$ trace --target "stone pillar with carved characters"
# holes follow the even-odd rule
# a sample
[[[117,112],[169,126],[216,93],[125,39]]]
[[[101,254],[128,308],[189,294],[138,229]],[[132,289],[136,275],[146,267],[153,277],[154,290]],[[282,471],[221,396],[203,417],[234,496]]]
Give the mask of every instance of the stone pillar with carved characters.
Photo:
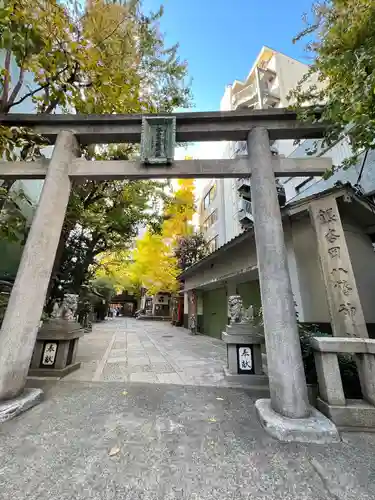
[[[310,202],[309,206],[310,214],[317,238],[317,247],[327,295],[333,335],[337,337],[368,337],[368,333],[352,266],[339,211],[335,197],[331,196]]]
[[[324,279],[329,307],[333,335],[343,341],[347,337],[368,338],[368,333],[348,249],[336,199],[333,196],[311,202],[310,207],[311,218],[317,235],[318,251]],[[375,404],[375,357],[371,352],[357,352],[355,356],[363,397],[373,405]],[[334,365],[326,354],[324,360],[329,375],[325,383],[331,382]],[[320,381],[324,380],[323,373],[324,365],[320,366],[318,359],[317,368]],[[316,352],[315,357],[320,356]],[[338,373],[338,365],[335,372]],[[337,385],[333,388],[337,390]]]

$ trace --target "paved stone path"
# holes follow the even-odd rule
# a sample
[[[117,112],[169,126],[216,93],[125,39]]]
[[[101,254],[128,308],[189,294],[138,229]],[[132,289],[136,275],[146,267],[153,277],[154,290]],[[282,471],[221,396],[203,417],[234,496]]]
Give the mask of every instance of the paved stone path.
[[[98,325],[81,342],[79,357],[83,364],[82,369],[59,381],[45,384],[45,401],[18,417],[0,425],[0,499],[27,500],[375,500],[375,434],[356,433],[342,434],[342,442],[328,446],[279,443],[266,434],[257,421],[253,398],[245,389],[225,387],[221,376],[226,351],[220,341],[202,336],[192,337],[184,330],[162,323],[148,323],[132,320],[116,319]]]
[[[227,386],[223,373],[223,368],[226,363],[226,347],[222,341],[205,336],[191,336],[186,329],[174,327],[169,322],[154,322],[138,320],[131,318],[115,318],[95,325],[93,331],[80,340],[77,358],[82,364],[80,370],[69,375],[65,380],[95,381],[111,381],[136,382],[189,385],[212,385]]]
[[[60,381],[47,390],[45,401],[17,418],[0,425],[0,500],[242,500],[371,500],[375,498],[375,434],[348,434],[343,436],[343,442],[329,446],[282,444],[274,440],[263,431],[256,418],[253,399],[242,389],[137,383],[79,382]]]

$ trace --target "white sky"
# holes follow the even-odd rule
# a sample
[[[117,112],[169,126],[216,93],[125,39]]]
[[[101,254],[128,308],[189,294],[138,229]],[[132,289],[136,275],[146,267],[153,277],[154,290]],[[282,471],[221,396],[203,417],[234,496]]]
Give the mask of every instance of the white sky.
[[[175,153],[175,160],[183,160],[186,156],[190,156],[194,159],[219,159],[223,158],[224,142],[202,142],[198,143],[194,143],[190,144],[185,147],[180,147],[176,148]],[[210,179],[195,179],[196,192],[195,194],[197,199],[199,199],[204,186]]]

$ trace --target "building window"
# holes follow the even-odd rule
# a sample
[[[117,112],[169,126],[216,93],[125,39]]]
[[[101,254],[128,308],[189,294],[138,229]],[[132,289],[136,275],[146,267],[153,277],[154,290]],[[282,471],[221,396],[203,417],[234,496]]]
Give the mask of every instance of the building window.
[[[206,195],[204,198],[203,203],[203,207],[206,211],[214,199],[216,195],[216,184],[214,184],[210,190]]]
[[[215,210],[207,217],[203,224],[203,228],[205,231],[209,228],[216,222],[218,218],[217,215],[217,210]]]
[[[209,206],[209,193],[204,197],[203,204],[204,210],[208,210],[207,209]]]
[[[208,247],[210,254],[218,249],[218,236],[213,237],[208,243]]]

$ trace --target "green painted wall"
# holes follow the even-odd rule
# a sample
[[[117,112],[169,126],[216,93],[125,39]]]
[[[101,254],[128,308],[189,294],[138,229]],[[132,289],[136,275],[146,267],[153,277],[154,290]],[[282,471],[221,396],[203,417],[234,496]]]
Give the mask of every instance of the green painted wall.
[[[221,338],[221,334],[225,329],[228,320],[227,301],[227,295],[225,287],[203,292],[203,333],[212,337]],[[259,286],[259,282],[256,280],[238,284],[236,288],[239,295],[241,295],[245,309],[252,305],[258,309],[261,305],[261,299]]]
[[[10,243],[5,240],[0,240],[0,276],[4,278],[9,277],[15,278],[21,257],[23,249],[20,244],[14,243]]]
[[[203,333],[212,337],[221,338],[221,335],[227,324],[227,297],[225,287],[204,292],[203,299]]]
[[[237,285],[237,290],[238,294],[242,297],[244,307],[247,308],[251,305],[255,306],[257,309],[261,307],[261,298],[259,284],[258,279],[253,281],[245,282]]]

